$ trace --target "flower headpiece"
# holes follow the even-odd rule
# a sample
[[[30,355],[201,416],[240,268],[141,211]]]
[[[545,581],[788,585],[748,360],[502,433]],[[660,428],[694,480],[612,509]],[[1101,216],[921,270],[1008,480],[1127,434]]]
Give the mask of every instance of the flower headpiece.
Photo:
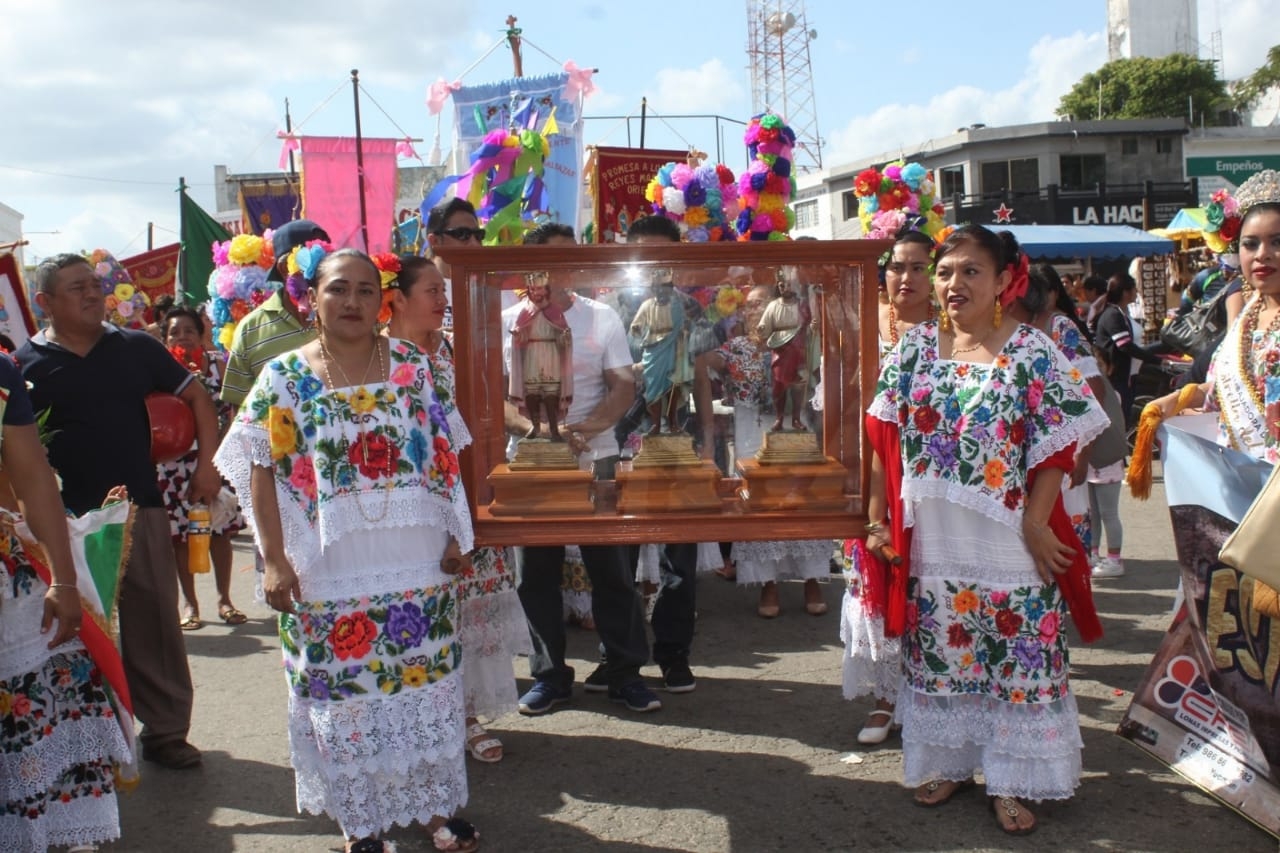
[[[142,290],[135,288],[128,272],[111,253],[103,249],[96,249],[89,255],[88,259],[104,292],[107,321],[122,328],[143,328],[146,323],[145,311],[150,305],[150,299]]]
[[[739,180],[742,209],[737,221],[738,239],[746,241],[785,240],[795,221],[794,211],[788,206],[795,190],[791,157],[796,138],[794,131],[777,115],[771,112],[753,117],[744,135],[751,163]]]
[[[398,276],[402,268],[399,257],[392,253],[377,253],[372,256],[373,263],[379,272],[383,294],[382,303],[378,317],[378,322],[383,325],[389,322],[391,318],[391,301],[393,293],[399,286]]]
[[[899,160],[884,167],[883,171],[872,168],[859,173],[854,180],[854,191],[859,203],[859,216],[865,239],[893,239],[906,227],[923,233],[936,241],[938,235],[946,226],[943,217],[946,209],[935,198],[936,187],[929,171],[918,162],[909,163]]]
[[[677,222],[686,242],[711,242],[736,239],[737,235],[727,219],[737,211],[738,189],[734,173],[724,165],[702,165],[700,152],[691,152],[687,163],[670,162],[661,167],[646,187],[645,198],[651,203],[653,212]]]
[[[1238,238],[1243,216],[1238,200],[1224,190],[1219,190],[1212,195],[1211,202],[1204,208],[1206,217],[1207,227],[1201,231],[1206,244],[1213,252],[1221,254],[1230,251]]]
[[[1019,252],[1017,262],[1006,264],[1006,270],[1013,274],[1010,283],[1002,293],[1000,299],[1003,306],[1008,307],[1017,299],[1026,295],[1029,287],[1029,258],[1024,252]]]

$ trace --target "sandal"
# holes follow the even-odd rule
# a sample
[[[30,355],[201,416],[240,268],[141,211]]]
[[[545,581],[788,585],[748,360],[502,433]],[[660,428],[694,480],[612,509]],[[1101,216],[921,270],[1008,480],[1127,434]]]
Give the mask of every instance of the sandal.
[[[927,808],[939,807],[949,802],[956,793],[975,786],[975,781],[971,778],[961,781],[947,780],[943,779],[930,781],[916,788],[914,800],[916,805]],[[933,797],[947,785],[952,786],[939,796]],[[922,799],[922,795],[930,797],[930,799]]]
[[[219,609],[219,616],[225,624],[233,626],[243,624],[248,621],[248,617],[242,612],[233,606]]]
[[[432,842],[436,850],[448,853],[469,853],[478,849],[480,836],[473,824],[461,818],[455,817],[449,819],[432,832]]]
[[[396,846],[394,842],[373,838],[364,838],[347,844],[346,849],[346,853],[396,853]]]
[[[478,722],[469,724],[466,729],[467,749],[473,758],[484,763],[499,763],[503,757],[503,745],[500,740],[491,736],[489,732]],[[495,749],[499,751],[496,756],[485,755]]]
[[[190,631],[199,630],[202,626],[202,622],[199,616],[194,614],[186,614],[181,620],[179,624],[181,629],[185,631]]]
[[[991,796],[990,805],[998,825],[1007,835],[1022,836],[1034,833],[1038,827],[1038,823],[1029,809],[1014,797],[1001,797]],[[1018,822],[1018,817],[1024,813],[1032,819],[1030,824],[1021,826]]]

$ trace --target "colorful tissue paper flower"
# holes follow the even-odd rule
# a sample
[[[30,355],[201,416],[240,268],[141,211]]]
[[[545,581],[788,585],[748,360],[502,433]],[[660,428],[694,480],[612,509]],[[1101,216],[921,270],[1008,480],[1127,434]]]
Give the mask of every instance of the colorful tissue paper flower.
[[[854,178],[854,191],[859,203],[859,217],[864,237],[875,239],[892,239],[904,228],[919,230],[933,238],[944,224],[941,218],[945,210],[934,198],[935,185],[929,172],[920,163],[899,161],[885,165],[882,170],[866,169]]]
[[[654,215],[664,216],[678,224],[685,242],[706,242],[716,239],[732,239],[735,235],[726,219],[725,198],[736,199],[738,193],[732,183],[735,179],[732,171],[722,166],[694,165],[702,155],[691,154],[688,162],[683,164],[673,162],[662,165],[646,187],[645,198],[650,201]],[[721,179],[729,181],[728,185],[720,184]]]
[[[262,238],[256,235],[248,234],[240,234],[233,237],[228,252],[228,261],[240,266],[256,265],[260,256],[264,242]]]
[[[854,184],[855,195],[859,197],[869,197],[874,195],[879,189],[881,181],[881,175],[876,169],[867,169],[860,173],[855,177]]]

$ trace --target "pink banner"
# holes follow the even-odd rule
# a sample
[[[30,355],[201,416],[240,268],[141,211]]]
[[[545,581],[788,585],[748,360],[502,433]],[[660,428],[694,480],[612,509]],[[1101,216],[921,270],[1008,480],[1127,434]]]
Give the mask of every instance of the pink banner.
[[[318,223],[330,236],[334,246],[359,248],[372,253],[390,251],[397,187],[397,169],[396,150],[400,140],[363,138],[362,142],[368,247],[361,234],[358,172],[354,137],[301,137],[303,216]]]

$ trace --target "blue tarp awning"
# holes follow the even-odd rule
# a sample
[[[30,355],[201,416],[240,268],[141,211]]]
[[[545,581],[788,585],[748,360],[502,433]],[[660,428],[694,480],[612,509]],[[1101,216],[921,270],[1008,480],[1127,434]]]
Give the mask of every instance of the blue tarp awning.
[[[993,230],[1007,230],[1013,234],[1027,254],[1033,258],[1086,258],[1109,259],[1171,254],[1177,250],[1174,242],[1130,226],[1119,225],[990,225]]]

